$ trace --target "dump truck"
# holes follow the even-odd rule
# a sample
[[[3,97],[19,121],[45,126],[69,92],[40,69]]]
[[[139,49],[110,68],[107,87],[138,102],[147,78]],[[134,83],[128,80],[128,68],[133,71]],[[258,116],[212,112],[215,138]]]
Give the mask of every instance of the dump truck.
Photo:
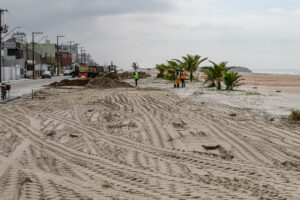
[[[85,78],[93,78],[99,75],[100,74],[107,72],[112,72],[117,74],[117,66],[112,63],[110,64],[112,65],[104,66],[88,66],[84,64],[74,64],[74,66],[72,66],[73,70],[71,74],[74,79],[74,77]]]
[[[87,78],[92,78],[96,77],[99,73],[96,66],[89,66],[81,64],[80,65],[76,65],[74,71],[72,73],[72,77]]]

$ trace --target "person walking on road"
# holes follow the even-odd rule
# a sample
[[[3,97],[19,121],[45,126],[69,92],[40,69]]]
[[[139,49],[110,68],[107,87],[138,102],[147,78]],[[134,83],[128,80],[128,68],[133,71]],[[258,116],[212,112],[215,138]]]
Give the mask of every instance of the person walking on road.
[[[180,82],[180,75],[179,68],[176,68],[175,76],[174,87],[175,89],[176,87],[179,88]]]
[[[185,87],[185,75],[186,75],[184,70],[183,68],[180,74],[181,81],[182,85],[182,87]]]
[[[7,88],[5,83],[2,83],[0,87],[1,87],[1,98],[2,100],[6,100]]]
[[[135,71],[134,74],[135,84],[137,88],[138,83],[139,75],[137,71]]]

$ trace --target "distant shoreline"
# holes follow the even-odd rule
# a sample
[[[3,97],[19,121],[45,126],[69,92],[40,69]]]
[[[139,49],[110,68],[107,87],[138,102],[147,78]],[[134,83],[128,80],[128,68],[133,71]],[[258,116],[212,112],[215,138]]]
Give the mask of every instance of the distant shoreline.
[[[240,74],[245,74],[260,75],[278,75],[276,76],[281,75],[296,76],[300,76],[300,72],[240,72]]]
[[[242,80],[243,85],[255,87],[258,87],[270,90],[277,90],[285,93],[300,94],[300,74],[266,74],[258,73],[241,73],[243,81]]]
[[[272,75],[300,75],[300,72],[252,72],[252,74],[257,74]]]

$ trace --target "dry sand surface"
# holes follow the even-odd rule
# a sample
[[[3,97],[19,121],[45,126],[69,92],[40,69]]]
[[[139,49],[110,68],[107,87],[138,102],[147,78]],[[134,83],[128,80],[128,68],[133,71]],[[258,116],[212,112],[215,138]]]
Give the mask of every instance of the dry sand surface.
[[[28,96],[7,104],[0,105],[0,199],[7,200],[42,199],[79,199],[119,200],[128,199],[142,200],[165,199],[193,199],[214,200],[231,199],[300,200],[300,130],[297,125],[290,126],[285,120],[270,120],[270,115],[259,109],[252,109],[237,105],[231,106],[217,99],[213,101],[212,96],[222,95],[205,89],[201,90],[199,85],[188,84],[186,89],[171,89],[172,84],[165,81],[148,79],[141,81],[141,88],[98,89],[78,87],[48,88],[35,94],[34,101]]]

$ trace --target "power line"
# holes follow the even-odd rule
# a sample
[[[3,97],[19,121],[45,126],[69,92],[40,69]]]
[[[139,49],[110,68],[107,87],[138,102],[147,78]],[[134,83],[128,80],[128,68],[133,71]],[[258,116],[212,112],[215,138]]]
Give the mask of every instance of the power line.
[[[35,27],[31,26],[27,23],[13,14],[14,13],[8,12],[8,15],[10,18],[12,20],[16,23],[23,26],[21,27],[25,27],[25,31],[26,29],[28,32],[32,32],[30,31],[35,29]]]

